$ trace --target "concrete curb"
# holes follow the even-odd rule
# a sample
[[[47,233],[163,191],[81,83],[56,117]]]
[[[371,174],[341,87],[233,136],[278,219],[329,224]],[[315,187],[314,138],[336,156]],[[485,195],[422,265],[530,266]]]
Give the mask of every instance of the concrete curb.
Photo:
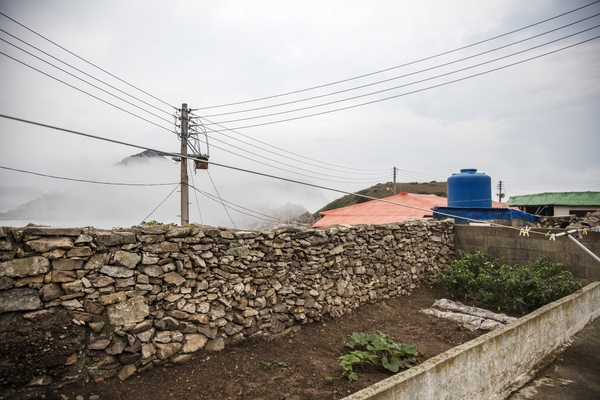
[[[430,359],[415,367],[370,386],[345,398],[345,400],[421,399],[503,399],[511,393],[514,387],[514,382],[522,382],[532,368],[545,357],[557,349],[588,324],[600,316],[600,282],[595,282],[585,287],[580,291],[545,306],[511,324],[493,331]]]

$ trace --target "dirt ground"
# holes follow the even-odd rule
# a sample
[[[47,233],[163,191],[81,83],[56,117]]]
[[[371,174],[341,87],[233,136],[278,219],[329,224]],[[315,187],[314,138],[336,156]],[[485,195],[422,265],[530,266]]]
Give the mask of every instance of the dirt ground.
[[[379,331],[390,335],[394,341],[418,346],[418,363],[485,333],[464,331],[457,323],[442,320],[420,313],[420,309],[430,307],[436,299],[444,297],[444,291],[437,287],[426,286],[416,289],[411,295],[387,300],[378,304],[366,305],[341,318],[304,326],[298,331],[270,342],[263,339],[251,339],[218,353],[198,352],[196,357],[185,364],[173,366],[159,366],[121,382],[116,376],[103,382],[84,382],[74,383],[58,390],[38,389],[34,392],[13,394],[18,399],[32,398],[85,400],[90,399],[106,400],[111,399],[143,400],[152,399],[339,399],[392,375],[388,371],[374,367],[358,370],[359,380],[353,383],[344,378],[326,381],[326,376],[339,376],[341,372],[338,357],[347,352],[342,339],[355,332],[375,333]]]

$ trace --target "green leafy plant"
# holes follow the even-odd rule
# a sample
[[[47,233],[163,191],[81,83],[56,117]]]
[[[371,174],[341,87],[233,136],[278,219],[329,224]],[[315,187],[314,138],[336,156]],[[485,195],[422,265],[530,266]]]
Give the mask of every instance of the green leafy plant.
[[[542,256],[539,257],[529,265],[508,265],[499,260],[489,260],[485,254],[479,251],[472,254],[459,251],[457,260],[453,261],[448,271],[440,275],[439,279],[451,295],[458,298],[472,299],[499,309],[524,313],[529,310],[533,310],[572,293],[582,287],[580,283],[573,280],[572,274],[564,269],[560,263],[552,263]]]
[[[155,220],[151,220],[153,221],[144,221],[139,225],[144,226],[153,226],[161,224]]]
[[[389,335],[379,332],[376,334],[370,334],[353,332],[351,336],[344,340],[345,346],[353,350],[349,353],[339,357],[342,370],[341,377],[345,376],[348,380],[353,381],[358,380],[358,375],[354,369],[355,367],[369,364],[381,366],[386,369],[394,373],[398,372],[401,369],[409,369],[416,361],[417,351],[417,347],[394,342]],[[336,378],[329,375],[326,380],[330,381]]]
[[[284,372],[288,369],[289,365],[287,363],[281,362],[279,362],[277,363],[281,370],[282,371]]]
[[[276,363],[276,364],[280,369],[281,371],[286,372],[289,367],[289,365],[287,363],[281,361]],[[268,361],[261,361],[262,366],[263,364],[264,369],[272,369],[272,368],[275,364],[274,362]]]

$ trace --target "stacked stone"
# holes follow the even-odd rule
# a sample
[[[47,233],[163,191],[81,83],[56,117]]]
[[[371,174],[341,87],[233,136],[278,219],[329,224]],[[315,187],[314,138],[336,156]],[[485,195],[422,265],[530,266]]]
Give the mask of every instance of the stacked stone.
[[[122,379],[157,365],[186,362],[198,350],[218,351],[249,336],[276,337],[300,326],[327,317],[338,317],[361,305],[408,293],[423,282],[433,282],[455,247],[451,223],[444,221],[427,222],[410,221],[405,223],[385,225],[338,226],[318,230],[287,228],[270,231],[241,231],[203,226],[178,227],[146,226],[118,231],[37,227],[0,229],[0,313],[23,312],[27,316],[60,308],[68,309],[73,324],[87,327],[85,358],[81,362],[100,378],[117,374]]]

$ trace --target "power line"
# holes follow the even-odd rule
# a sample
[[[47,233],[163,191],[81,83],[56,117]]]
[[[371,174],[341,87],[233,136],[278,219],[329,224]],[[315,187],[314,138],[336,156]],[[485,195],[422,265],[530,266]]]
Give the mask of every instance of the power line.
[[[279,170],[297,175],[306,177],[330,182],[343,183],[348,183],[373,182],[373,179],[378,179],[375,177],[371,177],[370,179],[352,180],[343,181],[324,178],[317,177],[310,175],[305,174],[275,166],[257,160],[249,157],[244,156],[240,154],[224,149],[221,147],[213,145],[212,147],[216,148],[229,153],[250,161]],[[390,172],[384,176],[390,177]]]
[[[206,118],[236,114],[273,108],[307,101],[353,91],[373,86],[430,71],[471,59],[519,44],[548,34],[568,27],[598,16],[600,13],[593,15],[548,31],[520,40],[488,50],[475,54],[455,60],[406,74],[370,83],[332,92],[305,98],[276,104],[248,109],[213,114],[203,116]],[[359,97],[380,93],[382,91],[376,91]],[[355,96],[350,98],[337,101],[338,102],[345,101],[356,98]],[[255,118],[259,118],[277,114],[268,114]],[[383,91],[393,90],[399,87],[387,89]],[[322,105],[333,104],[331,103],[325,103]],[[318,104],[316,107],[323,106]],[[234,121],[224,121],[227,122],[236,122]],[[474,66],[482,65],[481,63]],[[297,110],[287,111],[290,112]]]
[[[565,13],[560,15],[565,15],[567,14],[575,11],[579,9],[582,9],[582,8],[588,7],[590,5],[595,3],[592,3],[587,5],[579,8],[575,10],[573,10],[567,13]],[[491,40],[491,39],[487,39],[487,40],[478,43],[482,43]],[[521,29],[512,32],[516,32],[516,31],[522,30],[522,29],[525,29],[525,28],[521,28]],[[242,141],[242,143],[245,143],[248,144],[248,143]],[[534,24],[529,26],[537,25],[537,24]],[[505,35],[501,35],[497,37],[500,37]],[[5,16],[7,16],[5,14],[1,14]],[[550,19],[553,19],[557,17],[554,17]],[[54,43],[54,42],[50,41],[51,43]],[[262,150],[267,151],[267,150],[263,149]],[[8,18],[12,20],[11,18],[7,17]],[[466,46],[466,47],[470,47],[471,45],[470,46]],[[62,48],[61,46],[57,46]],[[19,25],[22,25],[19,23]],[[445,54],[445,53],[442,53],[442,54]],[[222,143],[225,143],[225,142],[222,142]],[[254,153],[251,153],[251,154],[254,154]],[[28,27],[27,29],[29,29]],[[559,30],[560,28],[558,28]],[[222,126],[221,124],[220,126]],[[548,20],[545,20],[548,21]],[[396,67],[393,67],[396,68]],[[381,71],[378,71],[381,72]],[[236,140],[236,139],[233,139]],[[40,36],[42,36],[40,35]],[[234,153],[234,154],[236,154]],[[16,21],[15,21],[16,22]],[[44,38],[45,39],[45,38]],[[92,64],[93,65],[93,64]]]
[[[512,184],[513,185],[521,185],[529,187],[533,184],[554,185],[562,185],[583,184],[600,184],[600,180],[590,180],[588,181],[573,181],[551,182],[534,182],[536,181],[528,182],[508,182]]]
[[[207,192],[205,192],[193,186],[189,186],[195,191],[203,195],[213,201],[217,203],[223,204],[223,206],[231,209],[241,214],[246,215],[251,217],[269,222],[277,222],[281,223],[290,224],[288,222],[279,218],[275,217],[265,214],[259,212],[242,206],[223,199],[219,199],[215,196]],[[291,224],[298,225],[306,225],[308,224],[296,223]],[[245,212],[238,209],[240,209],[248,211],[249,212]],[[230,204],[226,207],[224,203]]]
[[[4,13],[0,12],[0,14],[15,23],[36,35],[56,46],[79,59],[103,72],[125,84],[155,99],[172,108],[177,109],[177,108],[162,100],[139,88],[120,78],[85,59],[65,48],[33,30],[29,28],[23,24],[10,17]]]
[[[247,169],[214,162],[209,162],[198,157],[191,156],[178,153],[168,152],[147,147],[124,142],[62,128],[23,119],[0,114],[0,118],[4,118],[57,130],[99,140],[152,151],[180,158],[201,161],[213,165],[240,172],[243,172],[297,184],[349,195],[353,195],[367,199],[374,200],[399,206],[429,212],[431,210],[378,198],[358,193],[355,193],[329,187],[277,176]],[[473,219],[441,212],[436,212],[436,214],[452,218],[460,218],[468,221],[479,222],[478,220]],[[490,221],[490,225],[503,227],[511,229],[519,230],[519,228],[492,223]],[[531,231],[532,233],[544,235],[543,233]]]
[[[317,174],[320,173],[313,171],[275,160],[244,149],[213,137],[212,140],[225,144],[234,148],[240,150],[244,151],[252,155],[293,168],[299,170]],[[264,165],[279,169],[286,172],[292,172],[298,175],[319,179],[335,182],[341,182],[338,181],[317,177],[310,175],[300,173],[273,166],[256,160],[252,158],[246,157],[228,150],[224,149],[214,145],[211,146],[224,151]],[[348,179],[348,178],[326,174],[320,174],[323,176],[331,177],[341,179]],[[356,182],[359,180],[353,180],[344,183]],[[389,176],[389,169],[387,175],[385,176]],[[372,181],[373,177],[372,178],[367,181]]]
[[[504,69],[543,57],[552,54],[598,39],[600,36],[596,36],[577,43],[523,60],[485,71],[461,78],[419,89],[371,101],[321,112],[294,117],[273,121],[238,127],[234,129],[245,129],[249,128],[269,125],[323,115],[331,113],[355,108],[385,101],[418,93],[459,82],[476,77],[484,75]],[[220,132],[223,130],[215,130],[212,132]]]
[[[198,110],[202,110],[229,106],[243,104],[280,97],[304,92],[330,86],[378,74],[392,70],[405,67],[453,53],[510,35],[550,21],[575,12],[600,2],[599,0],[572,10],[521,28],[514,30],[477,42],[451,50],[440,53],[410,62],[396,66],[373,72],[325,84],[275,95],[268,96],[260,98],[237,102],[225,104],[203,107],[198,108]]]
[[[177,183],[177,185],[168,195],[153,211],[142,220],[142,224],[161,206],[176,190],[180,185],[180,183]]]
[[[207,169],[207,173],[218,197],[226,212],[230,220],[236,229],[237,229],[237,227],[231,216],[228,211],[227,208],[223,202],[223,200],[221,197],[209,171]]]
[[[247,142],[242,141],[242,143],[244,143],[248,144]],[[262,149],[260,150],[267,151],[269,150]],[[239,139],[235,139],[233,138],[231,139],[237,140]],[[252,154],[256,155],[257,154],[251,153]],[[585,7],[581,7],[579,8],[583,8]],[[11,36],[15,37],[12,35],[11,35]],[[557,28],[560,29],[562,28]],[[223,125],[218,125],[221,126]],[[224,143],[226,142],[221,142]],[[248,145],[250,145],[253,146],[250,144]],[[47,54],[46,52],[45,54]],[[255,145],[254,147],[256,147]],[[276,154],[275,152],[274,154]],[[273,159],[272,161],[274,161]],[[277,162],[276,160],[275,162]],[[286,163],[285,165],[287,165]],[[307,169],[306,171],[308,171]],[[587,6],[586,5],[586,7],[587,7]],[[590,18],[591,18],[591,17],[590,16]],[[535,24],[534,23],[534,25],[535,25]],[[17,39],[18,39],[18,38],[17,37]],[[19,38],[19,40],[20,40],[20,39]],[[526,40],[527,40],[527,39],[526,38]],[[517,41],[517,43],[518,43],[518,42]],[[60,46],[59,45],[59,47],[60,47]],[[35,48],[35,47],[34,46],[34,48]],[[117,88],[117,90],[118,90],[118,89]],[[243,150],[243,149],[242,148],[242,150]],[[244,151],[245,151],[245,150],[244,149]],[[235,154],[235,153],[234,152],[234,154]]]
[[[118,88],[102,80],[97,78],[74,66],[48,53],[33,45],[2,29],[0,31],[29,46],[44,54],[49,57],[58,61],[87,76],[101,83],[142,103],[154,108],[167,114],[171,115],[171,113],[157,107],[151,104]]]
[[[284,152],[290,154],[312,161],[318,162],[327,165],[339,168],[343,168],[348,170],[359,171],[367,171],[375,173],[380,172],[386,171],[388,170],[367,170],[349,167],[340,166],[338,165],[325,162],[308,157],[303,156],[298,154],[284,149],[270,144],[259,140],[252,137],[228,128],[218,123],[208,120],[207,118],[198,116],[194,114],[197,117],[205,120],[212,124],[216,125],[224,129],[217,131],[213,129],[209,128],[211,132],[223,134],[224,131],[229,131],[262,144],[266,145],[270,147]],[[336,171],[337,172],[344,172],[342,171]],[[247,142],[242,142],[247,144]]]
[[[360,171],[364,171],[366,170],[346,171],[342,171],[335,169],[324,167],[301,160],[289,157],[277,152],[275,152],[242,140],[226,134],[222,130],[218,132],[226,137],[242,143],[252,147],[280,157],[284,157],[288,160],[290,160],[303,163],[303,165],[309,165],[318,168],[326,169],[326,170],[356,175],[372,175],[379,174],[383,171],[389,171],[389,169],[383,170],[374,170],[370,172],[357,172]],[[213,137],[213,140],[220,142],[245,151],[248,151],[232,145],[226,142]],[[291,165],[264,157],[249,151],[250,154],[257,155],[260,157],[289,166]],[[317,172],[301,168],[297,168],[308,172],[319,173]],[[209,128],[209,132],[215,132],[213,129]],[[309,160],[313,160],[307,157],[299,156]],[[277,147],[264,143],[269,146],[277,148]],[[332,175],[326,175],[332,177],[337,177]],[[295,153],[287,152],[295,155]],[[261,143],[265,142],[257,141]]]
[[[150,184],[134,183],[126,183],[108,182],[89,180],[72,178],[53,175],[46,174],[3,166],[0,166],[0,169],[3,169],[23,173],[27,174],[40,176],[48,178],[63,180],[86,183],[107,185],[120,186],[140,187],[159,186],[166,186],[177,185],[180,183],[154,183]]]
[[[414,85],[458,73],[521,54],[571,37],[599,27],[600,25],[595,26],[539,45],[504,56],[438,75],[408,83],[368,93],[337,100],[299,108],[255,116],[222,121],[223,124],[258,119],[292,113],[340,103],[370,96]],[[529,61],[570,48],[583,43],[596,39],[600,36],[599,36],[556,50],[523,60],[497,68],[463,78],[430,87],[431,88],[453,83],[475,77]],[[336,111],[344,110],[395,98],[400,97],[404,94],[394,96],[328,111],[295,118],[290,118],[289,120],[304,118],[311,116],[320,115]],[[288,120],[281,120],[260,125],[264,125]],[[235,129],[242,129],[238,127]]]
[[[203,225],[203,221],[202,214],[200,208],[199,202],[197,194],[197,193],[196,189],[194,192],[196,203],[197,208],[200,220],[200,221]],[[194,188],[195,184],[194,179],[194,174],[191,174],[192,186],[189,186],[193,188]]]
[[[368,182],[372,183],[374,179],[383,179],[389,177],[390,171],[389,169],[383,170],[388,172],[384,175],[372,176],[367,179],[354,179],[342,181],[324,178],[317,176],[300,173],[296,170],[300,170],[318,174],[319,173],[275,160],[247,150],[231,144],[213,137],[212,140],[222,143],[264,159],[297,169],[293,171],[266,163],[250,157],[231,151],[213,144],[210,146],[236,156],[246,159],[259,164],[283,171],[306,177],[332,182],[343,183],[363,183]],[[333,176],[339,179],[348,179],[348,178]],[[330,176],[332,175],[322,174],[324,176]]]
[[[146,221],[175,191],[179,186],[180,182],[170,183],[145,184],[129,183],[124,183],[106,182],[89,180],[72,178],[51,175],[3,166],[0,166],[0,169],[3,169],[17,172],[49,178],[86,183],[97,184],[120,186],[166,186],[177,185],[164,200],[148,215],[142,220],[142,223]],[[257,212],[224,200],[219,195],[219,201],[225,209],[228,215],[227,208],[224,203],[229,203],[252,212],[269,217],[265,214],[261,214]],[[210,194],[204,192],[190,185],[195,191],[195,195],[198,191],[206,196],[210,196]],[[279,222],[283,222],[283,221],[271,216],[273,221]],[[198,204],[198,210],[202,223],[202,216]],[[253,216],[252,214],[244,213],[245,215]],[[241,212],[241,211],[233,209],[236,211]],[[231,220],[234,225],[236,224]],[[261,218],[259,218],[265,220],[267,219]],[[198,202],[197,196],[196,201]],[[192,180],[193,182],[193,175]]]
[[[171,130],[160,125],[145,118],[131,112],[123,108],[111,103],[92,94],[76,87],[51,75],[40,70],[26,63],[4,53],[0,51],[0,55],[1,54],[13,60],[34,70],[55,80],[83,93],[100,101],[120,110],[156,126],[171,132]]]
[[[169,123],[172,122],[164,118],[135,104],[116,95],[73,74],[43,59],[19,47],[14,44],[9,42],[4,39],[0,38],[0,40],[45,63],[75,78],[95,88],[128,104],[152,115]],[[51,75],[45,74],[49,77]],[[68,85],[74,88],[74,86]],[[40,71],[36,69],[39,73]],[[83,92],[87,94],[87,92]]]

